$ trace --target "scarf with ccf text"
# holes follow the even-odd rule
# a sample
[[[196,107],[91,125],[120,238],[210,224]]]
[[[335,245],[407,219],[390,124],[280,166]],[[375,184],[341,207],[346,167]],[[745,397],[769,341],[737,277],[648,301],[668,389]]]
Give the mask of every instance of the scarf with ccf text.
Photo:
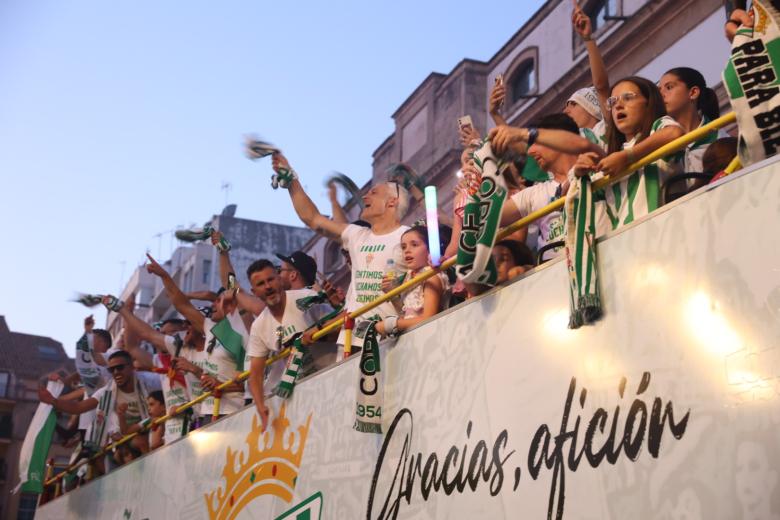
[[[456,275],[465,283],[477,283],[492,286],[497,282],[497,270],[492,258],[492,251],[499,229],[502,206],[507,195],[506,183],[500,171],[502,166],[493,154],[490,142],[486,139],[473,155],[473,159],[481,174],[480,190],[470,197],[463,210],[462,230],[459,239],[456,266]]]
[[[381,374],[379,345],[376,330],[376,321],[372,320],[363,321],[367,327],[359,364],[359,371],[356,406],[356,418],[353,428],[359,432],[376,433],[382,433],[381,420],[383,401],[383,390]]]

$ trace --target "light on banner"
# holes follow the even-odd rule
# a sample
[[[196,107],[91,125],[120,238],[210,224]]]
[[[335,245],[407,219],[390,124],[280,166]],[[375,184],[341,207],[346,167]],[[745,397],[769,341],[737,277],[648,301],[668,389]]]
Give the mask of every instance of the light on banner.
[[[426,213],[426,222],[428,234],[428,243],[431,260],[434,267],[438,266],[441,261],[441,255],[439,235],[438,215],[437,192],[435,186],[426,186],[424,190]]]

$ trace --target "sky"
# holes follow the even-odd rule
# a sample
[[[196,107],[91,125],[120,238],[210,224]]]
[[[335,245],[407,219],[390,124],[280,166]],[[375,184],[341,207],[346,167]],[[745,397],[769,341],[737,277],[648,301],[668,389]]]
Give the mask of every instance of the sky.
[[[488,60],[542,4],[542,0],[496,0],[487,9],[462,0],[370,2],[156,1],[2,0],[0,4],[0,212],[6,239],[0,255],[0,310],[12,331],[53,337],[72,355],[85,316],[94,312],[98,325],[105,324],[105,312],[67,301],[77,292],[118,293],[147,250],[166,259],[175,245],[170,233],[179,226],[201,225],[230,202],[238,205],[237,217],[301,226],[285,193],[270,189],[270,160],[252,162],[243,155],[243,135],[256,134],[282,148],[317,205],[328,207],[322,180],[333,170],[348,173],[360,186],[371,178],[372,152],[395,130],[391,115],[432,71],[447,73],[463,58]],[[484,17],[485,23],[474,24],[474,17]]]

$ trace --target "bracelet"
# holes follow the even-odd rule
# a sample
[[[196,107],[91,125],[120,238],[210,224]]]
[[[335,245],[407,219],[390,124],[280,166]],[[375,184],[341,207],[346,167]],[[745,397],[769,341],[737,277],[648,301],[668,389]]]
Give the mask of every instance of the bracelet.
[[[385,327],[385,331],[387,335],[393,337],[397,335],[398,331],[397,325],[398,317],[396,316],[389,316],[384,318]]]
[[[527,145],[528,149],[529,148],[534,144],[538,137],[538,129],[535,127],[530,127],[532,128],[528,128]]]

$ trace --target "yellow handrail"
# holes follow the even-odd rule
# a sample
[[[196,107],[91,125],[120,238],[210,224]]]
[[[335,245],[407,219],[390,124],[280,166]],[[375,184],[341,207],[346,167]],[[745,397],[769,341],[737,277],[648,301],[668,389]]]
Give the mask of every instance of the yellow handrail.
[[[614,177],[605,177],[593,183],[593,189],[602,188],[655,161],[669,154],[680,150],[711,132],[735,121],[737,116],[732,112],[696,129],[665,145],[638,161],[628,166],[624,172]],[[417,276],[405,282],[371,302],[350,313],[349,317],[354,319],[426,280],[436,274],[453,266],[457,259],[453,257],[434,268],[427,269]],[[497,237],[497,241],[505,238],[528,224],[561,208],[565,202],[565,198],[560,198],[541,209],[531,213],[501,230]],[[77,468],[104,455],[110,450],[127,442],[139,434],[146,432],[148,427],[140,431],[129,434],[105,447],[89,459],[83,459],[79,462],[68,467],[62,472],[45,482],[46,486],[56,483]],[[150,422],[150,425],[159,425],[212,396],[214,392],[207,392],[177,408],[174,414],[167,414]],[[324,327],[311,337],[315,341],[343,326],[344,318],[339,319]],[[215,390],[223,390],[234,382],[242,382],[248,378],[250,371],[246,370],[236,377],[219,385]],[[267,365],[288,356],[291,349],[287,348],[265,361]],[[740,166],[736,157],[726,170],[731,173]]]

